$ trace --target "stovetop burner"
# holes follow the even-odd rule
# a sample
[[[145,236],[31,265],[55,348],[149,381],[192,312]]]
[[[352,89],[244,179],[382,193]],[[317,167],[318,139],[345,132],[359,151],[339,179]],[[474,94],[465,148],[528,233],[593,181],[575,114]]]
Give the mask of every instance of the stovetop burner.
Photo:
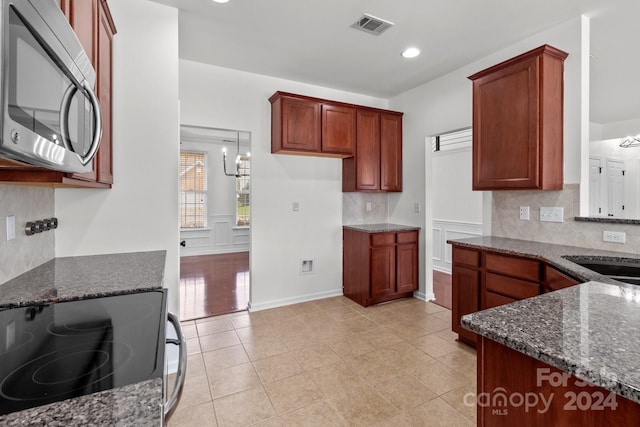
[[[113,388],[161,376],[163,371],[165,325],[166,321],[166,295],[164,290],[54,304],[46,306],[21,308],[0,311],[0,415],[49,403]]]

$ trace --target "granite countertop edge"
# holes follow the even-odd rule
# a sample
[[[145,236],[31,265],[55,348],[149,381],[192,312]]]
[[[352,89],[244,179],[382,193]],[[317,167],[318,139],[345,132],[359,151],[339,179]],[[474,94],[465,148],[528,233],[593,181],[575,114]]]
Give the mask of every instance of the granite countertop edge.
[[[389,223],[373,223],[371,224],[357,224],[343,225],[343,228],[352,230],[365,232],[370,233],[379,233],[390,232],[409,231],[420,230],[420,226],[414,226],[397,224]]]
[[[446,242],[453,245],[472,249],[487,250],[508,255],[522,256],[539,260],[545,262],[577,280],[584,282],[593,281],[624,286],[634,286],[613,279],[581,266],[566,257],[577,259],[584,257],[594,260],[604,260],[622,262],[640,262],[640,254],[613,251],[532,241],[490,236],[483,236],[464,239],[451,239]]]

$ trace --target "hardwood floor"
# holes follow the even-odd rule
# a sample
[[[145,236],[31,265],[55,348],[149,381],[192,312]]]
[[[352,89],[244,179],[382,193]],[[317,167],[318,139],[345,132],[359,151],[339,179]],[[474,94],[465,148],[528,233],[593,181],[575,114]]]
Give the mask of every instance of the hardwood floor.
[[[249,252],[244,252],[237,253],[181,257],[180,264],[180,320],[185,321],[246,310],[249,297],[250,276],[249,269]]]

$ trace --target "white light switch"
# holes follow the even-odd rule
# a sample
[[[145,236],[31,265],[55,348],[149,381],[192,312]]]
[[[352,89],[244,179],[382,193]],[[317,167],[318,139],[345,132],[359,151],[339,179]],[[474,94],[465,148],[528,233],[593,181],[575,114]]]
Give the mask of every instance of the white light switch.
[[[417,201],[414,205],[414,212],[416,213],[420,213],[420,203],[418,202]]]
[[[6,217],[6,240],[9,241],[15,239],[16,235],[15,234],[15,217],[16,216],[13,215]]]
[[[563,207],[540,207],[540,222],[558,222],[563,223]]]

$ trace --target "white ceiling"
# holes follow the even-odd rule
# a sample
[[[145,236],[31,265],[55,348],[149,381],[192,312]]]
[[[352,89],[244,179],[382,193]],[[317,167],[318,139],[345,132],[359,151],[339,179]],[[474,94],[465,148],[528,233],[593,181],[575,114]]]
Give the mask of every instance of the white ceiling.
[[[214,65],[386,98],[397,95],[536,33],[584,14],[591,18],[591,121],[603,123],[640,118],[640,56],[638,50],[637,20],[640,15],[640,0],[630,0],[347,0],[232,0],[224,5],[208,0],[152,0],[179,9],[180,58]],[[350,27],[365,12],[396,24],[380,36],[373,36]],[[407,46],[416,46],[423,52],[417,59],[407,60],[399,55]]]

